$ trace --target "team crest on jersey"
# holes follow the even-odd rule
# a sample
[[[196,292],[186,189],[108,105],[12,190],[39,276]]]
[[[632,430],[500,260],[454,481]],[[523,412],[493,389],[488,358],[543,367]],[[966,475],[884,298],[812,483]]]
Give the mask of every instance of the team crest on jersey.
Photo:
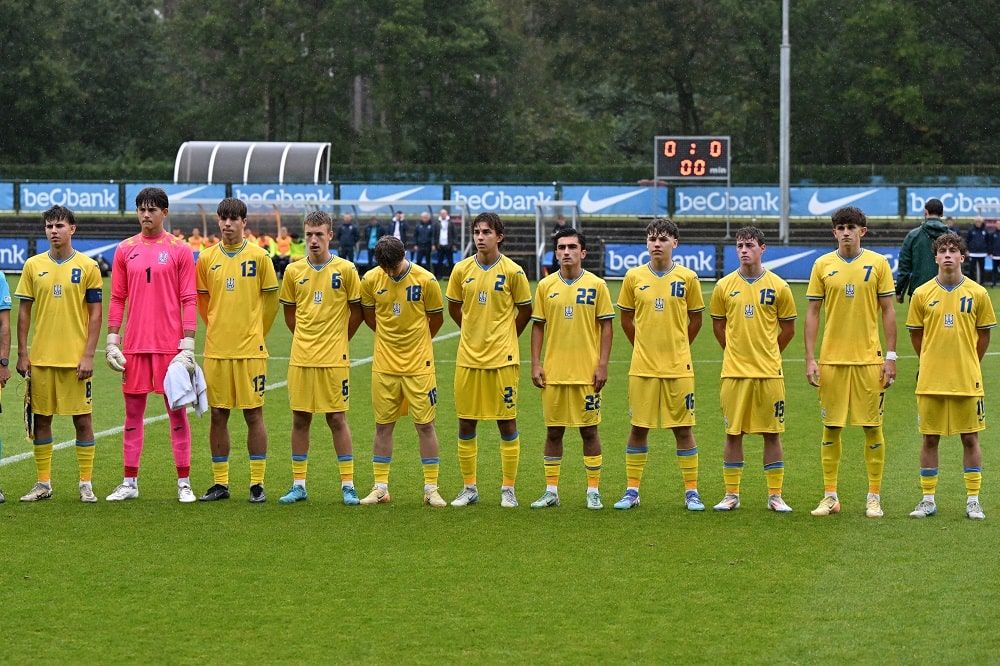
[[[845,296],[852,299],[855,295],[855,285],[851,283],[847,283],[849,284],[845,284]]]
[[[226,291],[234,291],[236,284],[235,278],[229,276],[226,280]]]
[[[478,294],[478,300],[479,304],[484,305],[487,303],[487,292],[485,291],[479,291]]]
[[[747,304],[744,308],[744,314],[745,318],[753,318],[755,313],[754,306],[751,304]]]
[[[954,326],[955,320],[954,314],[949,313],[944,315],[943,322],[945,327],[949,327],[950,328]]]
[[[564,319],[572,319],[574,314],[574,310],[573,306],[564,306]]]
[[[321,291],[314,291],[314,295],[313,298],[314,304],[321,304],[323,301],[323,292]]]
[[[158,255],[158,264],[168,264],[169,255],[167,251],[161,251]]]
[[[655,310],[660,312],[664,311],[665,306],[665,302],[663,298],[656,298],[654,301],[654,306]]]
[[[400,316],[402,311],[401,304],[398,302],[394,302],[392,308],[394,317],[395,316]]]
[[[53,284],[53,296],[57,298],[62,297],[63,293],[63,289],[61,284]]]

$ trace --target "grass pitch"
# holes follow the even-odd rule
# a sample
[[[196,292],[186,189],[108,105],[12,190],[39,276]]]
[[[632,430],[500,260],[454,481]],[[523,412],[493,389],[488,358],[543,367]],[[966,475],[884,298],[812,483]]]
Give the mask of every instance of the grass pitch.
[[[242,418],[233,414],[232,500],[211,504],[178,505],[166,420],[147,424],[140,500],[82,506],[77,500],[75,456],[70,448],[54,454],[54,499],[31,505],[16,502],[35,480],[32,461],[10,459],[29,450],[19,419],[21,379],[15,376],[4,391],[2,486],[9,500],[0,507],[3,662],[107,662],[126,659],[163,663],[331,661],[387,662],[485,661],[890,662],[986,662],[994,659],[996,643],[981,626],[1000,596],[986,558],[998,548],[992,471],[1000,461],[992,429],[983,433],[985,523],[966,520],[958,438],[942,443],[938,517],[917,522],[906,515],[919,498],[914,388],[916,364],[905,328],[905,306],[897,306],[899,378],[886,399],[885,519],[868,521],[863,515],[866,486],[860,429],[845,432],[840,492],[844,513],[823,520],[808,515],[822,495],[818,398],[803,377],[804,286],[797,284],[798,331],[786,354],[785,497],[796,512],[781,516],[766,511],[760,438],[747,438],[742,509],[732,514],[686,513],[670,433],[653,433],[640,508],[624,513],[609,508],[624,489],[624,443],[629,430],[626,391],[630,348],[617,323],[610,381],[603,396],[604,512],[584,509],[585,480],[578,434],[567,434],[559,508],[534,512],[526,506],[544,490],[541,457],[544,432],[537,390],[530,383],[528,335],[523,335],[519,426],[523,445],[516,511],[499,508],[499,437],[492,423],[480,426],[479,506],[434,510],[421,506],[422,483],[415,434],[408,418],[397,425],[389,506],[342,507],[333,445],[321,419],[314,423],[307,502],[285,507],[275,501],[291,482],[288,399],[283,385],[290,337],[279,316],[271,333],[266,418],[270,435],[267,505],[249,505],[245,498],[248,473]],[[702,495],[708,504],[722,497],[721,448],[723,433],[718,398],[720,356],[708,316],[695,345]],[[94,426],[99,433],[94,488],[102,499],[120,480],[123,407],[117,380],[97,356]],[[449,320],[437,342],[442,494],[449,500],[460,490],[452,384],[457,339]],[[362,494],[370,487],[372,420],[369,396],[371,333],[363,327],[354,341],[350,421],[354,433],[357,487]],[[193,418],[193,489],[200,494],[211,484],[207,418]],[[996,355],[983,361],[988,403],[998,379]],[[71,420],[54,421],[55,442],[73,439]],[[162,401],[153,395],[146,415],[163,415]]]

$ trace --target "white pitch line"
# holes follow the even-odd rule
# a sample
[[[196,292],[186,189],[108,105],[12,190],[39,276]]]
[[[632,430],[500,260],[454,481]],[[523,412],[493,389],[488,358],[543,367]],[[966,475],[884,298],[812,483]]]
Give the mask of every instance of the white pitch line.
[[[0,467],[10,465],[25,460],[33,458],[33,451],[27,451],[0,459]],[[94,433],[95,441],[107,437],[120,434],[124,431],[124,425]],[[168,419],[168,414],[164,413],[159,415],[148,417],[143,420],[144,425],[150,424]],[[435,343],[460,336],[460,331],[454,331],[449,333],[435,337],[431,342]],[[53,447],[53,451],[64,449],[75,445],[75,438],[57,443]],[[370,364],[374,358],[370,356],[361,359],[357,359],[351,362],[351,367],[355,367]],[[287,386],[287,380],[265,385],[265,392]],[[192,407],[188,407],[186,412],[190,413],[194,411]],[[270,357],[276,360],[281,357]]]

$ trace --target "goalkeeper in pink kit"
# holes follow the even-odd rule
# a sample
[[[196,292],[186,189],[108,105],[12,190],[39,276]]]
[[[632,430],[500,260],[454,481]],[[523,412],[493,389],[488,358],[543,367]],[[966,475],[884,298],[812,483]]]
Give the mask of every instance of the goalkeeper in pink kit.
[[[125,416],[123,440],[124,480],[107,498],[108,502],[138,498],[138,474],[143,445],[145,409],[149,392],[164,394],[163,382],[170,363],[180,363],[192,374],[195,368],[194,356],[197,308],[194,261],[189,245],[165,232],[163,226],[169,207],[167,194],[160,188],[144,188],[137,196],[135,201],[141,232],[118,245],[113,262],[106,356],[109,368],[123,374]],[[178,479],[178,500],[184,503],[197,501],[190,484],[191,432],[185,408],[170,410],[165,397],[170,424],[170,436]],[[123,342],[120,332],[126,313],[127,317]]]

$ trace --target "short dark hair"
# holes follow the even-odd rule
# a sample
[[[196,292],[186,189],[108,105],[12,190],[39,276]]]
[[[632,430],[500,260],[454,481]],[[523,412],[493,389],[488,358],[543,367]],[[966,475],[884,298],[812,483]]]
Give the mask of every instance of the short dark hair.
[[[867,219],[864,213],[859,208],[852,206],[838,208],[833,214],[831,218],[833,226],[853,224],[862,227],[867,227]]]
[[[326,226],[329,231],[332,231],[333,223],[331,216],[325,212],[320,210],[316,210],[308,213],[305,218],[303,225],[306,226]]]
[[[924,209],[929,215],[939,216],[943,215],[944,210],[942,201],[936,198],[932,198],[925,201]]]
[[[378,239],[373,252],[375,261],[377,265],[387,272],[391,269],[396,267],[405,257],[405,248],[401,240],[391,235],[387,235]]]
[[[217,215],[222,219],[241,219],[245,220],[247,217],[247,207],[245,202],[240,199],[231,197],[228,197],[221,200],[217,208]]]
[[[501,218],[497,213],[491,212],[482,212],[475,217],[472,222],[471,228],[473,231],[479,223],[484,223],[498,235],[505,235],[505,227]]]
[[[156,208],[165,209],[169,209],[169,201],[168,196],[163,189],[156,187],[148,187],[143,189],[136,195],[135,202],[136,208],[146,205],[151,205]]]
[[[967,256],[967,245],[965,239],[958,234],[951,232],[947,232],[937,237],[932,244],[932,250],[935,255],[941,250],[950,247],[956,247],[961,255]]]
[[[561,229],[554,234],[553,241],[553,249],[555,249],[558,245],[559,240],[566,237],[577,237],[582,250],[586,250],[586,238],[581,232],[571,227],[566,227],[568,228]]]
[[[735,241],[745,240],[743,241],[752,240],[756,241],[758,245],[762,246],[766,245],[764,233],[758,228],[754,226],[746,226],[737,230],[734,235]]]
[[[679,241],[679,231],[675,222],[667,218],[656,218],[646,226],[646,237],[653,236],[667,235]]]
[[[59,205],[55,205],[42,213],[43,224],[52,221],[64,220],[71,225],[76,226],[75,214],[68,208]]]

